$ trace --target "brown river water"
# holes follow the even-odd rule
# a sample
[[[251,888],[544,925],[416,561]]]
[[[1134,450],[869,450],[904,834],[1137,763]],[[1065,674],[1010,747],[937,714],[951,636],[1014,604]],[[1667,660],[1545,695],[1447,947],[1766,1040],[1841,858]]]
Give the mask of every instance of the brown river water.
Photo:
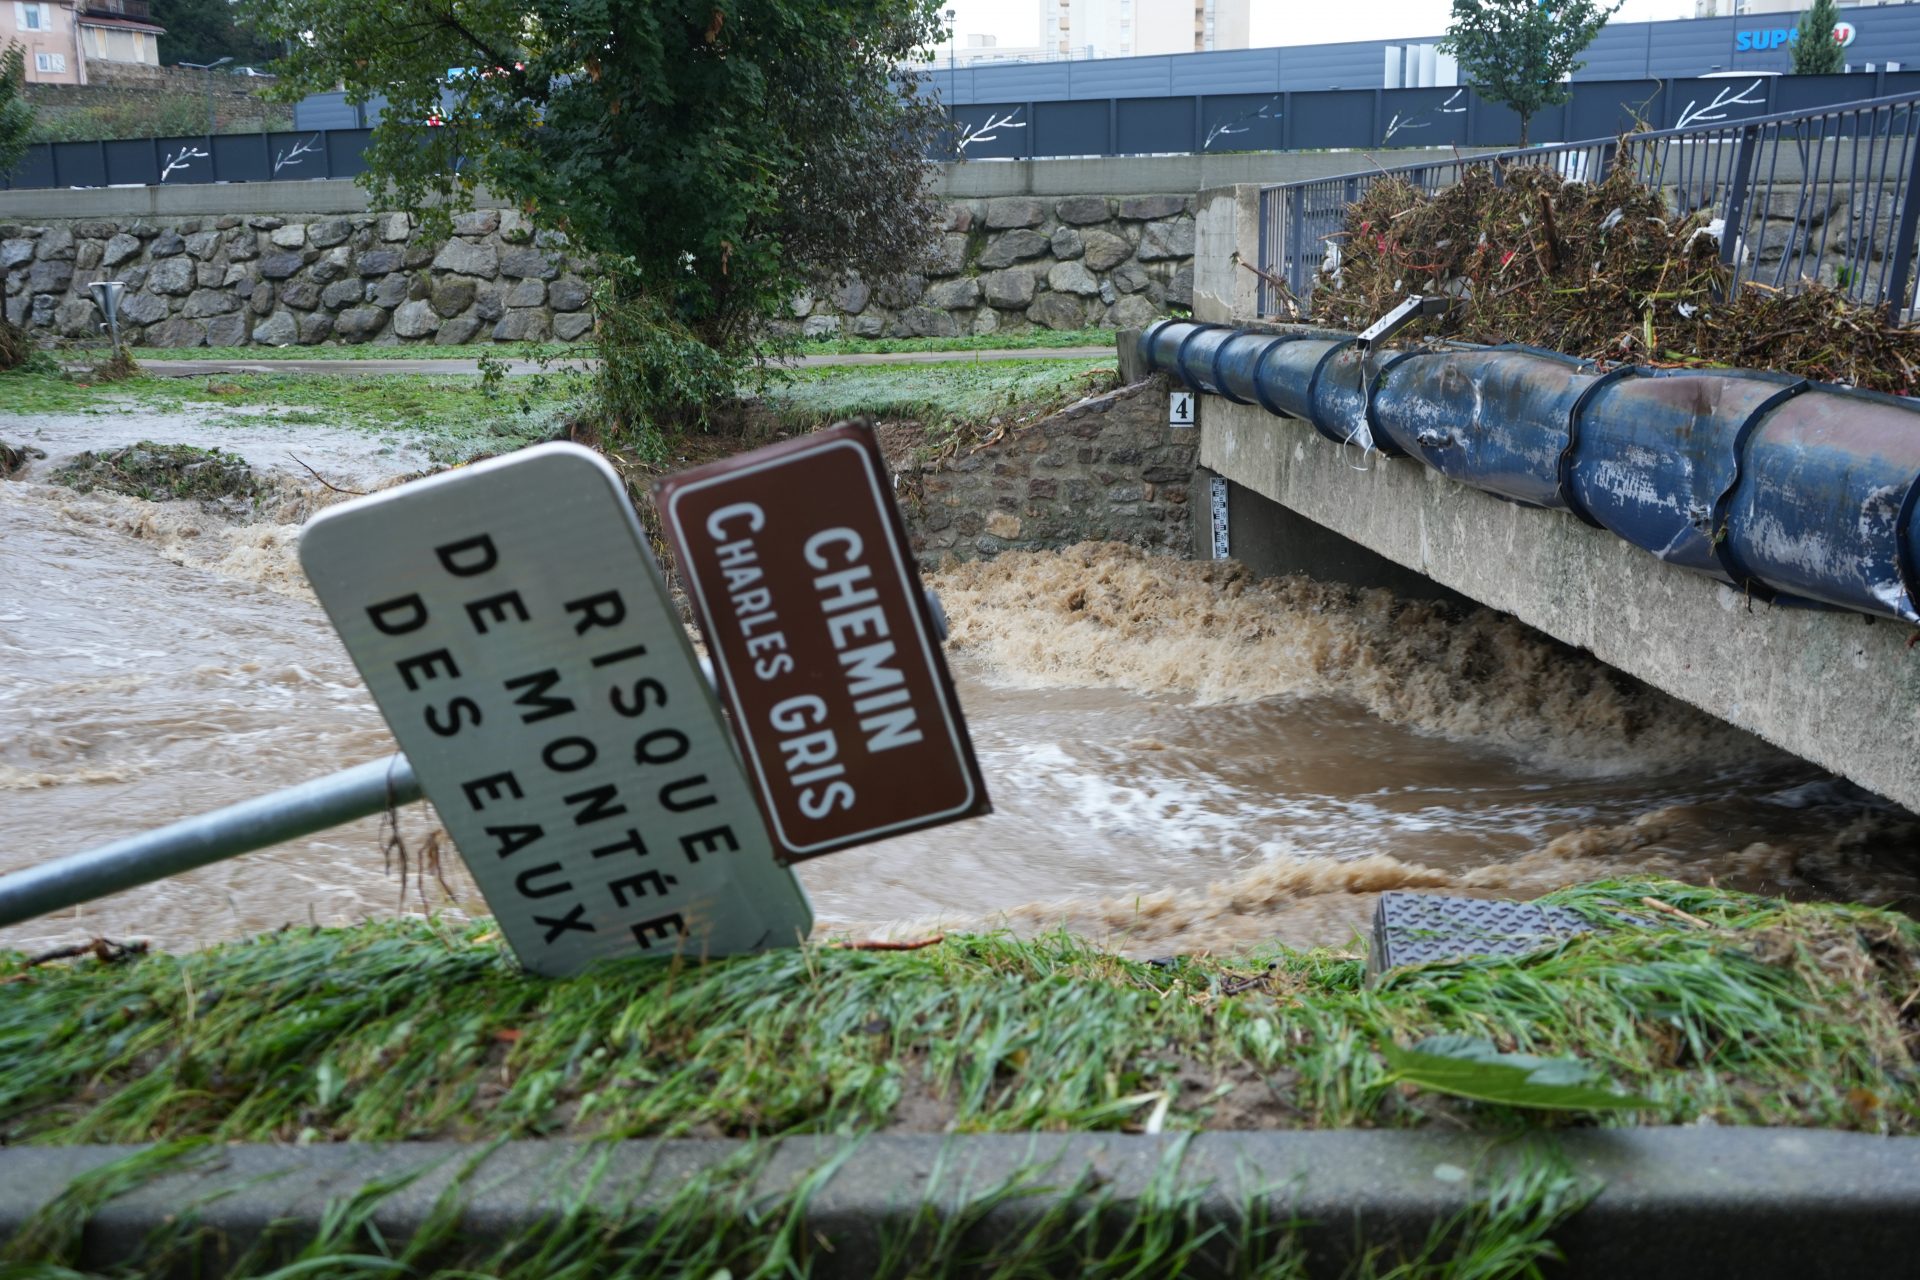
[[[1385,888],[1421,888],[1521,898],[1597,877],[1645,871],[1772,893],[1907,905],[1920,901],[1920,820],[1490,612],[1452,618],[1433,607],[1296,580],[1257,582],[1233,566],[1151,559],[1119,546],[1087,546],[932,573],[955,627],[950,652],[996,813],[816,860],[799,869],[825,934],[909,936],[951,927],[1067,928],[1136,954],[1245,947],[1268,939],[1345,946]],[[49,455],[0,488],[0,872],[84,848],[391,753],[392,739],[302,579],[293,551],[300,519],[336,496],[310,479],[301,462],[342,488],[370,488],[426,466],[413,447],[360,432],[280,424],[211,425],[177,414],[10,418],[0,406],[0,438]],[[0,932],[0,945],[35,950],[102,935],[179,949],[293,924],[347,922],[421,909],[479,914],[485,907],[453,857],[445,881],[403,893],[382,858],[379,822],[371,819]],[[145,438],[231,448],[277,479],[282,496],[253,515],[68,490],[43,482],[64,455]],[[417,848],[436,827],[429,807],[403,811],[400,832]]]

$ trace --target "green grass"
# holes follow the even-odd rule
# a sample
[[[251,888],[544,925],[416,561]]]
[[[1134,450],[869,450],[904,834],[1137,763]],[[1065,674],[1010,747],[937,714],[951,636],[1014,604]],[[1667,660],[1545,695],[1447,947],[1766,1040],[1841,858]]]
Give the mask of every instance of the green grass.
[[[543,358],[571,358],[588,353],[582,347],[564,343],[499,343],[490,342],[437,346],[431,343],[329,345],[274,347],[261,346],[178,348],[133,348],[130,354],[141,362],[190,361],[243,361],[248,362],[293,361],[424,360],[475,360],[486,358],[505,360],[535,360]]]
[[[873,354],[923,352],[959,352],[989,350],[1019,350],[1114,345],[1116,330],[1092,328],[1069,331],[1035,329],[1019,333],[998,333],[945,338],[875,339],[849,338],[802,342],[801,354]]]
[[[1359,958],[1293,951],[1156,966],[1119,958],[1068,937],[957,936],[919,952],[874,953],[813,947],[697,965],[628,962],[556,982],[519,973],[486,923],[464,929],[409,920],[342,930],[298,929],[192,954],[57,968],[0,962],[0,1143],[140,1142],[190,1137],[277,1142],[509,1137],[756,1136],[873,1131],[903,1116],[961,1131],[1138,1129],[1158,1110],[1166,1128],[1463,1125],[1509,1131],[1529,1113],[1402,1089],[1380,1048],[1452,1032],[1545,1057],[1578,1057],[1652,1105],[1598,1122],[1810,1125],[1897,1133],[1920,1132],[1907,1001],[1920,977],[1920,924],[1874,909],[1787,904],[1660,881],[1571,890],[1552,897],[1598,919],[1625,911],[1643,919],[1520,961],[1475,961],[1410,969],[1368,988]],[[1684,927],[1639,905],[1651,893],[1713,927]]]
[[[438,346],[430,343],[330,345],[275,347],[211,347],[168,349],[136,348],[132,353],[139,361],[211,360],[259,362],[297,360],[399,360],[476,359],[529,360],[591,356],[591,346],[565,343],[487,343]],[[1070,331],[1034,330],[1025,332],[944,338],[870,339],[854,338],[800,342],[797,349],[800,355],[904,353],[1042,349],[1113,345],[1114,330],[1094,328]]]
[[[125,414],[129,409],[210,415],[205,419],[219,424],[222,410],[230,422],[259,425],[258,410],[291,427],[320,425],[408,435],[419,438],[436,461],[459,461],[478,453],[501,452],[551,434],[572,402],[565,389],[510,384],[492,390],[474,375],[347,377],[288,374],[240,374],[185,378],[138,376],[106,384],[53,372],[15,371],[0,375],[0,418],[49,414]]]
[[[896,365],[837,366],[797,369],[763,393],[763,401],[785,422],[806,426],[837,417],[869,415],[879,418],[911,419],[933,425],[959,421],[985,425],[996,415],[1018,410],[1032,417],[1087,395],[1108,390],[1115,380],[1115,361],[1110,359],[1048,359]]]

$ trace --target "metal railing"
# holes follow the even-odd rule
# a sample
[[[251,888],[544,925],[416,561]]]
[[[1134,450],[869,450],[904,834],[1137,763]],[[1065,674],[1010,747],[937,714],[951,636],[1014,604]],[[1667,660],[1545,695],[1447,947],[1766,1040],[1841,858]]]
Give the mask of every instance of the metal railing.
[[[1920,93],[1907,93],[1812,110],[1761,116],[1738,122],[1629,134],[1624,137],[1525,149],[1267,187],[1260,190],[1261,315],[1292,319],[1276,281],[1303,303],[1346,222],[1347,208],[1383,177],[1400,178],[1432,197],[1477,167],[1548,166],[1571,180],[1598,182],[1625,163],[1642,183],[1662,192],[1674,214],[1704,211],[1714,220],[1733,289],[1749,282],[1790,290],[1809,280],[1834,287],[1863,304],[1892,303],[1902,312],[1913,306],[1913,266],[1920,201],[1911,198],[1920,180]]]

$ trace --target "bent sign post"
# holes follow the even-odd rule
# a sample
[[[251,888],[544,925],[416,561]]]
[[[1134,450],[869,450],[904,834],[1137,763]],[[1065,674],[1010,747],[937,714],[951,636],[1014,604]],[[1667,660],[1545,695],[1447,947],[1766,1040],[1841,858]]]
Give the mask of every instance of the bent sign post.
[[[811,928],[811,911],[791,871],[779,864],[728,734],[619,479],[598,455],[571,444],[554,443],[432,477],[324,511],[301,534],[300,557],[308,577],[522,964],[554,976],[608,956],[731,953],[797,943]]]
[[[989,811],[990,805],[878,448],[866,427],[842,426],[656,480],[653,486],[666,530],[713,657],[717,685],[729,708],[773,839],[784,859],[800,859]]]

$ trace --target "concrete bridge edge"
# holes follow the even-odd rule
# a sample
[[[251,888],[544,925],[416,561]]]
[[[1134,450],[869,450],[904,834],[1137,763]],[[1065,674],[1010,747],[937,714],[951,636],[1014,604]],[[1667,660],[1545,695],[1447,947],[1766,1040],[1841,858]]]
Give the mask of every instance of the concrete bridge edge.
[[[1665,563],[1564,513],[1522,507],[1449,480],[1411,460],[1366,456],[1321,438],[1306,424],[1213,396],[1196,396],[1201,468],[1246,491],[1473,601],[1500,610],[1655,687],[1917,812],[1920,804],[1920,632],[1892,621],[1857,614],[1768,606],[1701,575]],[[1256,312],[1251,273],[1241,263],[1259,263],[1258,188],[1243,184],[1201,192],[1196,222],[1195,319],[1248,324]],[[1299,569],[1314,550],[1275,546],[1256,553],[1250,567],[1267,572]]]

